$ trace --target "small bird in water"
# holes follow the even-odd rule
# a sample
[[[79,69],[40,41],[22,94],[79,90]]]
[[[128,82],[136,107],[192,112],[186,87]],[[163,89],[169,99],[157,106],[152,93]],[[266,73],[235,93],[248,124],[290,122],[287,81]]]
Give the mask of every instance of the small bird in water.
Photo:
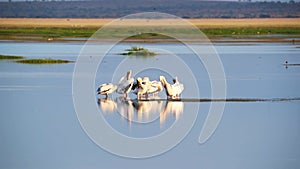
[[[285,63],[285,67],[287,70],[288,66],[288,61],[286,59]]]
[[[97,90],[98,94],[105,95],[106,97],[107,100],[109,94],[113,93],[117,88],[117,86],[112,84],[113,83],[104,83],[106,84],[101,84],[98,88]]]

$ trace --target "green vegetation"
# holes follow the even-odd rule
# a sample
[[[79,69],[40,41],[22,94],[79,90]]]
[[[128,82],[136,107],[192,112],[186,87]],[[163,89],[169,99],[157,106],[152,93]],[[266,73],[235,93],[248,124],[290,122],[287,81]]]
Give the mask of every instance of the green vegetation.
[[[50,58],[42,59],[26,59],[26,57],[22,56],[3,55],[0,54],[0,60],[12,60],[13,62],[27,64],[60,64],[73,62],[74,61],[66,60],[54,59]]]
[[[284,27],[267,27],[259,28],[251,27],[247,28],[215,28],[211,29],[207,28],[201,29],[201,31],[210,37],[218,36],[225,37],[234,37],[239,35],[243,36],[244,35],[269,35],[273,34],[273,35],[277,34],[290,35],[300,35],[300,29],[296,27],[292,27],[288,28]]]
[[[154,52],[152,52],[147,49],[140,47],[135,47],[137,46],[133,47],[130,49],[125,50],[129,52],[123,53],[121,53],[121,55],[136,56],[143,56],[145,57],[150,56],[154,56],[157,54]]]
[[[54,59],[48,58],[46,59],[30,59],[16,60],[15,62],[19,63],[28,64],[60,64],[74,62],[72,61],[66,60]]]
[[[51,28],[53,27],[0,27],[0,38],[15,37],[34,37],[51,38],[55,38],[74,37],[89,37],[99,28],[95,28],[69,27],[70,28],[63,27]]]
[[[0,38],[4,39],[15,38],[39,38],[43,39],[56,38],[87,38],[93,35],[98,29],[94,27],[87,28],[69,27],[55,28],[35,27],[0,27]],[[273,34],[296,35],[300,35],[300,29],[297,27],[267,27],[257,28],[253,27],[221,28],[204,28],[198,27],[204,34],[210,38],[217,37],[233,37],[247,35],[268,35]],[[112,38],[128,34],[132,34],[132,30],[128,29],[114,29],[110,31],[106,31],[105,34],[101,34],[101,38]],[[167,36],[155,33],[146,33],[132,36],[126,40],[141,39],[170,39]],[[178,32],[182,34],[192,34],[187,30],[180,30],[174,28],[173,32],[174,31]]]
[[[19,59],[23,59],[26,58],[22,56],[18,56],[6,55],[1,55],[0,53],[0,60],[12,60]]]

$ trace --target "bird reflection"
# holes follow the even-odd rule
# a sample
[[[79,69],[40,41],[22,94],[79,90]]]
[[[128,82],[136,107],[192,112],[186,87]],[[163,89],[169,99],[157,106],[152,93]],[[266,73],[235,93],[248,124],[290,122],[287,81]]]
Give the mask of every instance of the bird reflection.
[[[128,97],[119,97],[116,99],[117,103],[118,110],[122,117],[126,117],[129,124],[131,124],[132,118],[133,120],[134,113],[134,109],[133,102],[129,99],[126,98]]]
[[[149,119],[149,115],[151,111],[152,107],[152,103],[144,100],[145,101],[141,100],[135,100],[134,105],[135,108],[137,112],[137,117],[139,122],[143,122],[143,120],[147,120]]]
[[[125,97],[119,97],[114,100],[108,98],[106,99],[101,98],[98,101],[99,106],[102,111],[108,113],[115,112],[119,112],[122,118],[126,118],[130,126],[133,120],[134,121],[142,123],[145,123],[151,121],[151,119],[157,115],[157,117],[159,116],[160,121],[160,125],[163,126],[167,118],[171,116],[175,116],[175,120],[178,120],[183,112],[184,108],[184,104],[182,101],[162,100],[157,96],[153,96],[146,100],[137,100],[139,99],[132,100]]]
[[[100,98],[98,101],[98,103],[100,107],[100,108],[102,111],[107,113],[114,112],[117,110],[117,106],[116,102],[108,98],[102,99],[104,98]]]
[[[161,112],[160,117],[160,122],[161,126],[163,126],[165,122],[168,115],[174,115],[175,117],[176,122],[180,117],[181,113],[182,114],[184,107],[184,105],[182,101],[167,101],[165,105],[165,107],[163,111]]]

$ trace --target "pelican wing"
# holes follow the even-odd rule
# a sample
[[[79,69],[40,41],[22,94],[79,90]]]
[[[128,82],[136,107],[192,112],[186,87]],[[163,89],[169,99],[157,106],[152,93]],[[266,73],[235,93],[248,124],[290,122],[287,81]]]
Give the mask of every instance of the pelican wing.
[[[123,90],[124,90],[124,93],[128,93],[131,89],[133,85],[133,83],[130,83],[126,86],[125,86]]]
[[[121,84],[120,82],[117,90],[117,93],[122,94],[129,93],[129,92],[131,89],[133,85],[134,80],[135,79],[131,78],[128,80],[125,79],[121,81]]]
[[[150,94],[156,93],[162,90],[163,87],[162,86],[161,82],[156,81],[152,81],[151,84],[150,88],[147,90],[147,93]]]
[[[100,86],[97,91],[98,91],[98,94],[107,94],[111,93],[115,90],[115,86],[114,85],[110,83],[108,83],[104,84],[100,85]]]
[[[138,83],[133,83],[132,90],[136,90],[134,89],[138,88]]]
[[[123,78],[122,76],[118,83],[118,85],[120,85],[126,82],[126,77],[124,76]]]
[[[184,85],[180,83],[175,83],[173,86],[174,93],[179,95],[180,94],[181,94],[184,89]]]

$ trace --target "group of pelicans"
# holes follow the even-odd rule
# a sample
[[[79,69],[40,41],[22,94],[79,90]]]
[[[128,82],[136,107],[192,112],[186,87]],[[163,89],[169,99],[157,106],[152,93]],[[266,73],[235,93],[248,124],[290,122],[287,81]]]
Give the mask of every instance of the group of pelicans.
[[[98,94],[105,95],[107,100],[109,94],[111,94],[116,91],[118,93],[123,95],[127,98],[129,93],[131,92],[137,95],[137,98],[140,99],[146,98],[147,99],[149,95],[153,95],[154,96],[156,95],[164,89],[165,89],[166,94],[168,99],[179,99],[180,95],[184,89],[184,85],[178,81],[177,77],[176,76],[173,80],[173,84],[168,83],[165,77],[161,75],[159,81],[153,80],[155,81],[150,81],[149,77],[144,77],[142,78],[140,77],[135,80],[131,75],[132,75],[132,71],[130,69],[125,76],[120,79],[117,85],[110,83],[101,84],[97,90]]]

